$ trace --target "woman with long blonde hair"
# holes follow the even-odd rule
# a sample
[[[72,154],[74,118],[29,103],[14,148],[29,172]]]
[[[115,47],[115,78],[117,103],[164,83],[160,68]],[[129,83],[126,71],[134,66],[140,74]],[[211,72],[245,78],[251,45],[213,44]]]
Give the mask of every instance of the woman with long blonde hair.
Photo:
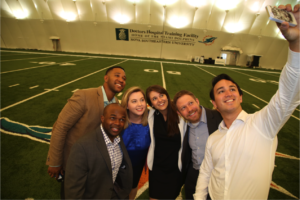
[[[130,158],[132,163],[133,171],[133,181],[132,190],[129,195],[129,199],[134,199],[137,193],[137,188],[138,184],[146,159],[148,150],[150,143],[150,133],[148,123],[148,111],[146,101],[146,97],[144,92],[141,88],[137,87],[130,87],[124,94],[122,98],[121,106],[127,110],[127,113],[125,125],[125,129],[121,134],[122,137]]]

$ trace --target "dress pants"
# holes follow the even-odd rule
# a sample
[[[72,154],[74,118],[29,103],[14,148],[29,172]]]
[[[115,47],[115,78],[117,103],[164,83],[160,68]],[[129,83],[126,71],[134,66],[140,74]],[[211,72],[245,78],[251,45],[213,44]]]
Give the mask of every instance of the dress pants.
[[[193,196],[193,195],[195,192],[197,182],[199,174],[199,170],[194,169],[192,163],[190,163],[186,178],[185,183],[185,195],[186,199],[194,199]],[[207,198],[209,200],[211,199],[208,193]]]

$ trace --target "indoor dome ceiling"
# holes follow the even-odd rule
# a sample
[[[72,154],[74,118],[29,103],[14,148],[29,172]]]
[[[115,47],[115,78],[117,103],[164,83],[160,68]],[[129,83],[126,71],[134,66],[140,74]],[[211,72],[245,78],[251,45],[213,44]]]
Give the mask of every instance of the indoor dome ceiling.
[[[281,69],[287,57],[287,43],[282,36],[275,22],[269,20],[265,9],[265,5],[298,4],[300,0],[161,0],[25,0],[1,0],[1,48],[18,49],[32,49],[36,50],[78,52],[112,55],[119,55],[139,57],[182,60],[188,60],[196,56],[203,56],[207,58],[216,58],[221,55],[224,47],[237,48],[241,50],[237,65],[246,66],[248,55],[257,55],[261,57],[260,67]]]
[[[277,5],[290,3],[294,5],[300,0],[217,0],[1,0],[1,17],[21,19],[38,19],[42,22],[49,20],[61,20],[69,22],[84,21],[89,21],[95,24],[99,22],[110,22],[122,24],[146,24],[150,29],[152,25],[171,27],[178,29],[188,29],[186,28],[220,31],[232,33],[239,33],[275,37],[282,37],[274,23],[270,23],[265,8],[266,5]]]

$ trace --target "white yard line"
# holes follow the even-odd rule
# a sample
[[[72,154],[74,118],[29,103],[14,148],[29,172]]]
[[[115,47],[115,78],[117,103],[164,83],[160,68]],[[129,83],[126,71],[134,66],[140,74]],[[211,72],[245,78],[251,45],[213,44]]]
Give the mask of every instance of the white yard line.
[[[59,56],[54,56],[48,57],[50,56],[45,57],[41,57],[29,58],[20,59],[8,60],[1,60],[1,62],[13,61],[24,60],[33,59],[46,58],[60,57],[63,55]]]
[[[162,62],[160,62],[161,66],[162,78],[163,86],[166,90],[165,76],[164,78],[163,66]]]
[[[38,85],[34,86],[33,86],[28,89],[32,89],[40,86]]]
[[[75,92],[80,89],[76,89],[71,92],[73,93]]]
[[[19,71],[27,70],[31,69],[44,67],[54,65],[58,65],[63,63],[67,63],[65,62],[60,62],[62,63],[47,64],[49,65],[43,65],[32,67],[20,69],[9,71],[1,72],[1,74],[14,72]],[[84,59],[69,61],[66,62],[74,62],[90,59],[93,59],[91,58],[86,58]]]
[[[258,99],[262,101],[267,104],[270,103],[262,99],[247,91],[241,88],[241,90]],[[195,66],[196,67],[212,75],[213,76],[217,76],[199,67]],[[300,121],[300,119],[297,117],[293,115],[290,116]],[[297,108],[294,110],[298,110],[299,111]]]
[[[20,84],[16,84],[8,86],[9,87],[14,87],[19,85]]]
[[[240,72],[237,71],[233,69],[229,69],[231,70],[237,73],[238,73],[248,76],[258,79],[262,79],[251,75]]]
[[[46,91],[41,93],[28,98],[13,104],[1,109],[0,112],[4,111],[5,110],[20,104],[35,98],[50,92],[53,90],[57,90],[57,89],[72,83],[82,79],[90,76],[104,70],[108,68],[122,63],[128,61],[126,60],[123,61],[104,68],[94,72],[81,77],[74,80],[61,85],[51,89],[51,90]]]
[[[195,66],[195,67],[200,69],[208,73],[213,76],[217,76],[216,75],[209,72],[201,68],[202,67]]]
[[[253,106],[259,109],[261,108],[257,106],[258,105],[252,104]]]
[[[50,91],[48,90],[53,91],[58,91],[60,90],[48,89],[47,88],[43,90]]]
[[[120,96],[124,93],[121,92],[116,96]]]

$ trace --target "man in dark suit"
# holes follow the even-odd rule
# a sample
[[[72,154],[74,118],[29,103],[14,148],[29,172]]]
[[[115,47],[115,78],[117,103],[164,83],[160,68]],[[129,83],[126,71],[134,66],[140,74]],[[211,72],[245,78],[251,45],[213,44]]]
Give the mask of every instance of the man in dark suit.
[[[204,158],[206,142],[210,134],[217,130],[219,124],[222,120],[220,113],[216,110],[211,110],[200,105],[199,101],[192,92],[186,90],[182,90],[174,95],[173,102],[177,109],[178,114],[185,118],[188,122],[188,125],[186,133],[184,137],[182,155],[182,169],[183,175],[185,179],[185,193],[186,199],[193,199],[193,194],[195,193],[195,189],[199,173],[200,166]]]
[[[128,198],[132,184],[132,165],[125,146],[122,139],[119,135],[124,128],[126,117],[125,109],[115,102],[105,107],[101,120],[102,124],[94,131],[86,135],[77,141],[73,146],[67,162],[65,181],[65,195],[66,199],[124,199]]]

